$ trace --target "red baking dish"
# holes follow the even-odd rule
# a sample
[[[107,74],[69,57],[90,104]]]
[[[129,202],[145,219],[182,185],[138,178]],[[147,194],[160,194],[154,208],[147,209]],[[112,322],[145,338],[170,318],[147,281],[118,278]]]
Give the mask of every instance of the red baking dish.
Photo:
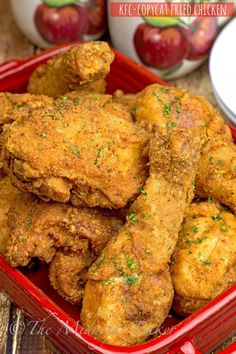
[[[28,324],[33,327],[37,324],[40,332],[33,332],[47,335],[63,353],[79,354],[98,353],[110,354],[115,353],[145,354],[150,353],[184,353],[188,354],[199,353],[208,353],[236,332],[236,285],[213,300],[200,310],[185,320],[171,313],[165,322],[158,331],[159,335],[155,338],[143,344],[129,347],[122,347],[107,345],[94,338],[81,326],[79,318],[80,310],[79,306],[73,306],[63,300],[50,286],[47,275],[48,270],[46,264],[35,270],[17,270],[13,268],[0,256],[0,289],[6,293],[13,302],[17,304],[32,321]],[[115,52],[115,60],[107,80],[108,87],[107,92],[112,93],[117,87],[127,92],[136,92],[153,83],[166,84],[147,70],[119,53]],[[0,66],[0,91],[19,92],[24,92],[28,79],[35,68],[59,52],[67,50],[72,44],[67,44],[47,51],[23,61],[11,61]],[[236,128],[231,128],[235,139],[236,139]]]

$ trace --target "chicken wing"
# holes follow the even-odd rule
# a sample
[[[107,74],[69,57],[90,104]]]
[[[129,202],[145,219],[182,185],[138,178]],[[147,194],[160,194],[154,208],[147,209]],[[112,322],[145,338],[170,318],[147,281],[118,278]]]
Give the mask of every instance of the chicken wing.
[[[186,211],[184,221],[182,225],[178,243],[174,252],[171,268],[171,274],[175,290],[174,310],[181,315],[189,315],[201,307],[236,282],[236,218],[228,211],[220,205],[209,199],[208,202],[193,203]]]
[[[88,42],[71,48],[66,52],[59,54],[48,61],[48,63],[41,65],[34,71],[29,81],[28,88],[28,92],[33,94],[46,95],[52,97],[58,97],[65,94],[70,91],[74,91],[84,85],[85,90],[88,90],[99,93],[104,93],[105,81],[103,80],[110,70],[110,65],[114,59],[114,55],[106,42],[95,41],[93,42]]]
[[[5,255],[6,251],[7,244],[10,237],[10,230],[8,224],[8,217],[7,215],[11,207],[18,195],[21,195],[22,193],[12,185],[9,178],[8,177],[4,177],[0,179],[0,227],[1,231],[0,236],[0,254]]]
[[[138,126],[106,108],[106,104],[112,97],[108,95],[91,95],[78,96],[72,99],[68,96],[64,96],[59,99],[50,107],[36,109],[29,115],[17,120],[7,131],[3,140],[3,152],[4,168],[14,184],[21,190],[34,193],[46,200],[51,199],[60,202],[68,202],[70,199],[75,206],[85,204],[91,207],[98,206],[112,208],[120,208],[126,205],[128,201],[137,195],[147,176],[146,159],[144,152],[148,139],[147,133]]]
[[[224,123],[223,119],[203,97],[195,96],[182,89],[171,87],[165,87],[155,84],[148,87],[139,94],[135,105],[136,119],[139,122],[144,122],[154,124],[165,129],[169,127],[190,127],[195,126],[199,127],[199,131],[202,141],[201,157],[196,177],[196,184],[195,195],[205,198],[211,197],[230,207],[236,213],[236,192],[232,187],[236,182],[236,148],[233,142],[230,130]]]
[[[88,328],[90,333],[106,343],[118,345],[131,345],[145,341],[164,320],[172,304],[173,292],[168,266],[169,261],[175,246],[186,206],[193,197],[192,185],[195,175],[200,149],[190,130],[186,131],[177,130],[172,133],[170,138],[163,138],[157,135],[152,139],[150,147],[150,174],[140,195],[133,204],[128,214],[126,224],[122,227],[115,238],[111,240],[94,264],[90,267],[83,302],[81,317],[83,325]]]

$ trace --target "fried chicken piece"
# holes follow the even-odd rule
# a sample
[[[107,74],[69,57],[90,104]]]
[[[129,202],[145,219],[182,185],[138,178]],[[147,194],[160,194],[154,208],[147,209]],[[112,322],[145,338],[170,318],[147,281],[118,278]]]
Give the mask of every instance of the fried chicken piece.
[[[123,208],[129,200],[137,195],[147,176],[146,159],[144,152],[148,138],[147,133],[138,126],[106,108],[106,104],[112,97],[108,95],[91,95],[78,96],[73,98],[68,95],[59,99],[50,107],[36,109],[29,115],[17,120],[8,130],[4,136],[3,149],[4,168],[14,184],[20,189],[34,193],[46,200],[51,199],[60,202],[66,202],[70,200],[75,206],[86,205],[91,207],[98,206],[106,208]]]
[[[6,257],[12,266],[26,266],[34,256],[47,263],[51,261],[57,250],[76,253],[85,254],[89,249],[95,257],[105,246],[108,240],[115,234],[120,221],[115,217],[111,216],[105,211],[94,209],[82,208],[78,209],[67,204],[63,204],[52,202],[47,203],[28,193],[23,193],[16,199],[8,214],[8,224],[10,229],[11,237],[8,244]]]
[[[236,193],[232,187],[236,181],[236,148],[233,142],[230,130],[224,123],[222,118],[206,100],[202,97],[195,96],[182,89],[171,87],[165,87],[155,84],[148,87],[139,94],[136,103],[136,118],[138,122],[148,122],[164,129],[172,128],[198,126],[202,142],[201,157],[196,177],[196,195],[204,198],[211,197],[230,207],[236,213]]]
[[[173,293],[168,264],[176,243],[186,207],[193,197],[192,182],[195,178],[196,166],[200,154],[198,145],[192,134],[192,130],[186,131],[179,130],[172,133],[170,137],[164,138],[157,135],[152,139],[150,147],[150,175],[140,195],[133,204],[128,215],[126,224],[122,227],[115,238],[110,241],[95,263],[90,268],[84,296],[81,317],[83,325],[88,329],[92,335],[109,344],[126,346],[140,343],[146,340],[150,335],[166,318],[172,303]]]
[[[31,109],[35,109],[39,107],[44,107],[48,105],[52,104],[52,99],[48,97],[36,95],[26,94],[0,93],[0,109],[1,113],[0,120],[0,131],[2,130],[2,126],[6,124],[11,124],[16,120],[28,114]]]
[[[184,315],[189,315],[201,307],[236,282],[236,217],[219,204],[214,202],[210,198],[209,202],[192,203],[186,212],[184,220],[182,225],[178,243],[174,252],[171,268],[171,274],[175,290],[174,310],[179,314]]]
[[[80,303],[83,297],[85,284],[86,284],[86,277],[88,269],[96,257],[88,250],[84,253],[69,253],[57,252],[53,258],[52,262],[50,263],[49,274],[50,283],[59,294],[61,296],[71,303],[76,304]]]
[[[236,145],[232,142],[227,141],[216,135],[216,136],[211,139],[202,150],[201,159],[196,178],[196,194],[202,198],[212,197],[230,207],[233,212],[236,213],[236,189],[233,187],[236,183]]]
[[[8,217],[7,215],[10,208],[13,203],[14,203],[17,196],[22,194],[21,192],[12,185],[9,178],[8,177],[4,177],[0,179],[0,227],[1,231],[0,236],[0,254],[5,255],[7,245],[10,235],[10,230],[8,224]]]
[[[29,81],[28,88],[28,92],[41,95],[46,95],[52,97],[58,97],[70,91],[77,90],[81,85],[85,85],[86,91],[89,87],[96,92],[103,93],[104,79],[110,70],[110,65],[114,59],[114,55],[106,42],[95,41],[85,43],[72,47],[66,52],[59,54],[48,61],[48,63],[41,65],[34,71]]]
[[[134,114],[135,104],[137,96],[137,94],[126,94],[121,90],[117,89],[113,94],[113,101],[123,105],[124,106],[125,106],[132,115]]]

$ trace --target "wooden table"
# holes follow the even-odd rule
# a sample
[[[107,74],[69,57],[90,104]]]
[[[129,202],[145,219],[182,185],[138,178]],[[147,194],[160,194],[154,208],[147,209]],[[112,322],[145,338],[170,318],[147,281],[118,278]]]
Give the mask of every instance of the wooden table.
[[[59,354],[59,352],[50,342],[47,338],[39,334],[32,334],[32,326],[27,326],[27,319],[25,319],[21,311],[12,304],[3,293],[0,293],[0,354],[29,354]],[[0,63],[13,58],[24,58],[34,54],[40,50],[31,43],[21,34],[12,17],[8,0],[0,0]],[[216,103],[211,90],[211,86],[208,73],[208,67],[206,62],[203,66],[194,73],[184,78],[171,81],[174,85],[184,87],[198,94],[206,96],[211,103],[216,106]],[[224,347],[236,340],[235,336],[224,345]],[[221,349],[219,348],[215,353]]]

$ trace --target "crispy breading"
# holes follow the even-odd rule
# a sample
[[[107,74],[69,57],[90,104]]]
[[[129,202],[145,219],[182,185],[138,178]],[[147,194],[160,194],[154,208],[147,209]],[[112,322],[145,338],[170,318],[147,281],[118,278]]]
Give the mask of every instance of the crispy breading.
[[[118,345],[130,345],[140,343],[146,340],[151,334],[165,320],[172,303],[173,293],[168,264],[178,238],[178,232],[183,219],[185,209],[193,196],[192,183],[195,177],[196,167],[200,154],[200,148],[191,131],[178,130],[166,139],[157,135],[152,139],[150,147],[150,174],[140,195],[133,204],[127,217],[127,222],[119,231],[117,237],[112,239],[96,261],[90,268],[84,296],[81,317],[83,325],[95,336],[106,343]]]
[[[49,268],[49,275],[50,283],[59,294],[68,301],[73,304],[76,304],[81,302],[84,293],[84,289],[86,282],[86,277],[88,269],[94,260],[94,255],[88,250],[83,253],[71,253],[57,252],[53,258]]]
[[[1,231],[0,236],[0,254],[1,254],[5,255],[7,244],[9,240],[10,236],[10,230],[8,224],[8,214],[9,210],[19,194],[20,196],[22,193],[12,185],[9,178],[8,177],[4,177],[0,179],[0,227]]]
[[[76,208],[68,204],[62,204],[54,202],[44,202],[35,196],[28,193],[22,193],[19,197],[15,199],[8,214],[8,223],[10,230],[10,236],[6,256],[11,265],[15,267],[20,266],[27,266],[33,257],[38,257],[41,261],[49,263],[58,249],[64,252],[85,253],[89,248],[95,257],[105,246],[107,242],[116,232],[117,228],[121,220],[109,215],[106,211],[96,209],[82,208]]]
[[[171,267],[171,274],[175,290],[174,310],[181,315],[189,315],[201,307],[236,282],[236,217],[219,204],[209,199],[209,202],[192,203],[186,212],[179,237],[178,243],[173,255]]]
[[[87,205],[91,207],[97,206],[113,208],[120,208],[126,205],[128,201],[137,195],[147,176],[146,159],[144,152],[148,137],[146,132],[138,126],[119,115],[119,111],[115,113],[106,108],[106,103],[112,98],[108,95],[95,95],[91,94],[74,97],[64,96],[59,99],[50,107],[34,109],[29,115],[17,120],[4,135],[3,150],[4,168],[14,184],[21,190],[32,192],[46,200],[51,199],[60,202],[67,202],[71,200],[74,205]]]
[[[46,95],[52,97],[58,97],[68,92],[78,89],[81,85],[85,85],[85,89],[89,87],[99,93],[103,93],[104,82],[102,80],[102,86],[100,80],[105,78],[110,70],[110,65],[114,59],[114,55],[106,42],[98,41],[94,41],[71,47],[68,51],[60,54],[52,58],[45,64],[38,66],[30,78],[28,86],[28,92],[41,95]]]
[[[25,93],[23,94],[0,93],[0,113],[1,111],[0,120],[0,131],[2,130],[2,126],[6,124],[10,124],[19,118],[28,114],[31,109],[35,109],[39,107],[45,107],[52,103],[52,99],[46,96],[33,95]]]
[[[138,122],[145,122],[145,124],[155,124],[163,129],[184,127],[189,128],[193,126],[198,126],[202,144],[201,157],[196,177],[196,184],[195,195],[202,197],[212,197],[224,204],[229,206],[236,213],[236,193],[232,187],[236,181],[236,150],[229,127],[226,126],[223,119],[213,107],[207,102],[205,98],[196,96],[180,88],[166,87],[155,84],[148,87],[139,94],[136,103],[136,118]]]

